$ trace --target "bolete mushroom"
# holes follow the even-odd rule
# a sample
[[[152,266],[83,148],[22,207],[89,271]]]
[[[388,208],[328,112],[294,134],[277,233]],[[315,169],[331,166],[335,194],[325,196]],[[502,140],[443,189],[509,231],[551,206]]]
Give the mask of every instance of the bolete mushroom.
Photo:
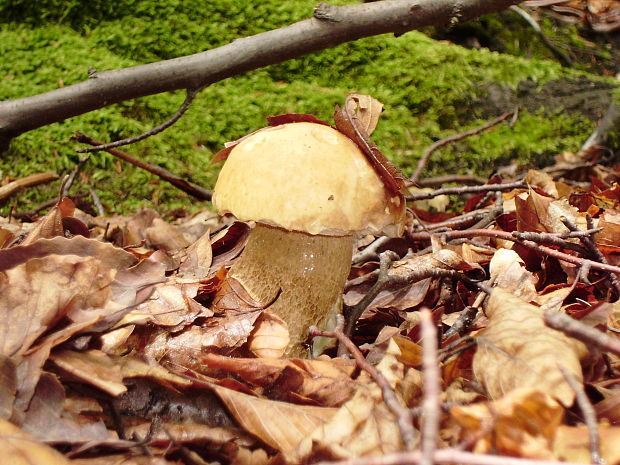
[[[213,203],[221,213],[231,213],[239,219],[256,223],[243,252],[232,265],[228,275],[239,281],[257,302],[274,302],[269,308],[287,323],[290,336],[287,356],[302,356],[306,351],[303,346],[309,325],[322,325],[330,316],[341,312],[343,287],[350,269],[355,233],[382,233],[396,235],[401,233],[405,208],[402,195],[392,195],[356,143],[339,131],[327,125],[307,122],[295,122],[261,129],[241,140],[230,152],[221,170],[213,192]]]

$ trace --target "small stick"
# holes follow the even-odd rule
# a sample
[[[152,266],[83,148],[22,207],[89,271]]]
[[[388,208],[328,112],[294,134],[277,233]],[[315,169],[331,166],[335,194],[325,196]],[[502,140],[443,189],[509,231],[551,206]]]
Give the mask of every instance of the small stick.
[[[77,149],[77,153],[83,153],[99,151],[107,151],[116,147],[132,144],[157,134],[163,131],[178,121],[184,113],[188,110],[196,95],[200,89],[187,89],[186,99],[172,117],[160,125],[137,136],[132,137],[106,144],[101,143],[94,146]]]
[[[440,185],[451,183],[474,184],[485,184],[486,180],[485,179],[470,175],[456,174],[454,175],[447,175],[421,179],[417,181],[417,185],[422,187]]]
[[[389,241],[390,237],[386,236],[382,236],[374,240],[374,241],[361,251],[354,255],[352,261],[353,264],[358,264],[377,257],[377,250]]]
[[[86,163],[90,158],[90,154],[79,160],[75,167],[70,174],[60,194],[60,197],[66,197],[69,191],[77,176]]]
[[[144,162],[133,157],[122,151],[112,148],[108,149],[101,149],[133,165],[143,169],[165,180],[181,190],[200,200],[211,200],[211,191],[205,189],[198,185],[183,179],[173,174],[167,170],[156,165]],[[97,146],[103,143],[86,135],[77,131],[72,139],[78,142],[91,144]]]
[[[105,210],[103,206],[99,197],[93,189],[89,189],[89,194],[90,194],[93,201],[93,203],[97,212],[99,216],[104,216],[105,214]],[[110,223],[106,223],[106,231],[109,224]]]
[[[438,357],[437,350],[437,331],[432,319],[432,315],[428,309],[424,309],[420,311],[421,323],[421,329],[423,353],[423,389],[424,395],[422,405],[421,440],[421,450],[422,456],[420,461],[420,465],[433,465],[433,458],[437,445],[439,430],[440,402],[439,398],[440,394],[440,378]]]
[[[475,193],[497,191],[501,191],[520,188],[527,188],[527,184],[520,181],[516,182],[501,184],[487,184],[472,186],[466,186],[441,188],[431,192],[423,192],[411,194],[412,195],[406,197],[406,201],[413,201],[430,199],[440,195],[460,195],[470,193]]]
[[[399,429],[404,443],[407,450],[412,450],[415,444],[417,434],[413,424],[413,416],[410,409],[401,406],[392,388],[384,375],[366,360],[361,352],[353,342],[343,332],[344,320],[342,316],[338,314],[336,328],[332,331],[321,331],[316,327],[312,327],[308,330],[311,336],[317,336],[337,338],[340,343],[344,345],[355,360],[360,369],[366,371],[381,389],[384,401],[392,413],[396,416]]]
[[[620,267],[573,256],[527,240],[521,241],[514,237],[511,233],[503,231],[483,229],[462,230],[444,232],[442,235],[446,240],[468,237],[489,237],[518,242],[527,247],[558,259],[559,260],[579,266],[589,266],[593,269],[620,274]],[[424,232],[414,232],[408,234],[409,238],[414,241],[423,240],[427,241],[431,239],[431,234]]]
[[[602,465],[604,461],[601,454],[598,425],[595,410],[581,384],[576,380],[574,375],[565,367],[561,363],[557,365],[563,376],[571,388],[575,393],[577,403],[583,415],[584,421],[588,429],[589,437],[590,454],[592,464],[598,465]]]
[[[433,152],[447,144],[461,140],[465,138],[479,133],[498,124],[513,115],[515,111],[512,111],[501,115],[493,120],[488,122],[477,128],[472,129],[459,134],[453,135],[440,140],[428,147],[420,159],[416,170],[410,179],[411,183],[416,183],[424,170]]]
[[[620,355],[620,340],[610,336],[596,329],[582,323],[563,313],[551,311],[544,311],[544,320],[546,325],[554,329],[561,331],[567,335],[583,342],[589,345],[594,345],[603,351],[614,353],[616,355]]]
[[[579,236],[580,241],[590,254],[593,259],[601,263],[608,264],[608,262],[597,246],[594,238],[594,234],[601,231],[601,228],[594,228],[594,224],[590,215],[586,213],[586,218],[587,226],[591,234]],[[580,232],[579,228],[575,225],[566,217],[562,217],[561,221],[570,231],[575,233]],[[616,275],[612,273],[609,277],[609,279],[620,297],[620,281]]]

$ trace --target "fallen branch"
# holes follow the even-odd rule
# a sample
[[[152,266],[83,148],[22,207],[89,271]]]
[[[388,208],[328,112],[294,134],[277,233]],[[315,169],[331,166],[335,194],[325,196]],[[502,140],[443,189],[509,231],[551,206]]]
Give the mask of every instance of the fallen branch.
[[[12,138],[31,130],[127,100],[180,89],[198,89],[245,72],[288,60],[366,37],[389,33],[401,34],[424,26],[463,22],[482,15],[504,10],[519,0],[385,0],[381,2],[337,6],[321,3],[315,9],[314,16],[282,28],[235,40],[224,46],[196,54],[128,68],[92,73],[86,81],[33,96],[0,102],[0,150],[5,149]]]
[[[177,176],[165,169],[155,165],[141,161],[121,151],[111,148],[101,148],[105,151],[133,165],[143,169],[161,178],[170,183],[179,189],[200,200],[211,200],[211,191],[207,190],[196,184],[183,179]],[[101,147],[106,147],[103,143],[88,136],[80,132],[76,132],[72,140],[79,142]]]
[[[518,242],[526,247],[533,249],[562,261],[576,265],[588,267],[602,271],[618,274],[620,275],[620,267],[578,257],[561,252],[528,240],[520,240],[511,233],[503,231],[484,229],[471,229],[467,230],[447,231],[439,234],[446,240],[469,237],[489,237]],[[409,239],[415,241],[430,241],[432,235],[427,232],[413,232],[408,234]]]

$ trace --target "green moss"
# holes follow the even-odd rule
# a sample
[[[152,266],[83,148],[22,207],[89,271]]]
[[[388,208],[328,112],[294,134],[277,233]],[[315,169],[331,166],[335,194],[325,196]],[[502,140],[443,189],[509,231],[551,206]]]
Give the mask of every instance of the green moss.
[[[224,143],[265,125],[265,116],[290,112],[311,113],[330,122],[335,103],[341,103],[350,90],[370,94],[384,102],[386,109],[374,138],[384,152],[410,175],[424,149],[436,139],[474,127],[511,107],[492,111],[477,104],[493,82],[514,90],[526,80],[539,85],[561,78],[583,79],[584,73],[565,70],[553,62],[522,59],[483,50],[473,51],[434,40],[414,31],[397,38],[389,35],[369,38],[225,80],[204,90],[185,116],[166,132],[124,149],[128,152],[209,188],[214,183],[218,168],[208,162]],[[236,38],[279,27],[310,16],[312,7],[304,0],[281,2],[271,0],[252,5],[236,1],[119,1],[113,9],[104,2],[94,8],[81,1],[51,1],[48,8],[30,8],[30,2],[0,0],[0,16],[11,20],[0,27],[0,100],[32,95],[86,79],[88,68],[113,69],[193,53],[227,43]],[[185,95],[177,92],[125,102],[27,133],[15,139],[0,161],[1,176],[21,177],[31,173],[53,169],[62,174],[71,170],[79,158],[69,138],[76,129],[101,140],[108,141],[138,134],[164,121],[177,110]],[[576,150],[594,125],[577,114],[564,112],[548,113],[524,110],[514,128],[500,127],[442,150],[434,159],[430,172],[489,172],[499,163],[514,159],[531,162],[564,150]],[[197,203],[149,174],[117,161],[107,153],[96,153],[85,167],[76,190],[89,186],[96,190],[109,212],[128,212],[142,206],[158,206],[164,210],[180,207],[195,208]],[[17,198],[21,210],[54,194],[56,185],[27,190]],[[13,8],[24,6],[22,14]]]

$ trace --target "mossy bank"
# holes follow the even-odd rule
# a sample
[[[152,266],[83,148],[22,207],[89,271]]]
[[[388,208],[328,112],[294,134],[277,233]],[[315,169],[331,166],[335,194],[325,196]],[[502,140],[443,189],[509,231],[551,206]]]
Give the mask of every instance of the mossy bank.
[[[384,102],[386,109],[373,138],[386,154],[409,175],[423,150],[437,139],[474,127],[518,105],[522,108],[514,126],[504,125],[441,150],[432,160],[428,173],[471,173],[483,175],[510,161],[546,163],[558,152],[578,149],[608,105],[614,83],[577,71],[568,70],[551,61],[519,58],[484,50],[470,50],[448,43],[435,41],[416,31],[399,37],[385,36],[369,38],[225,80],[202,91],[188,112],[172,129],[125,149],[129,153],[209,188],[213,185],[219,166],[210,164],[211,156],[227,142],[265,125],[265,116],[290,112],[311,113],[330,122],[334,107],[351,91],[370,94]],[[86,79],[89,68],[107,70],[181,56],[220,46],[234,39],[290,24],[310,16],[313,3],[302,0],[283,2],[268,0],[257,5],[229,0],[202,2],[195,0],[159,2],[123,0],[111,7],[105,1],[49,1],[46,7],[29,6],[32,2],[0,0],[0,78],[0,100],[29,96]],[[78,130],[100,140],[109,141],[137,134],[164,121],[175,112],[185,96],[180,91],[126,102],[29,132],[15,139],[0,159],[0,180],[48,170],[64,173],[71,171],[80,157],[69,137]],[[107,153],[97,153],[87,163],[73,192],[92,188],[99,194],[108,213],[130,212],[144,205],[161,211],[200,207],[194,200],[151,175],[120,162]],[[47,186],[26,190],[1,208],[4,214],[12,204],[22,209],[53,195],[58,186]]]

